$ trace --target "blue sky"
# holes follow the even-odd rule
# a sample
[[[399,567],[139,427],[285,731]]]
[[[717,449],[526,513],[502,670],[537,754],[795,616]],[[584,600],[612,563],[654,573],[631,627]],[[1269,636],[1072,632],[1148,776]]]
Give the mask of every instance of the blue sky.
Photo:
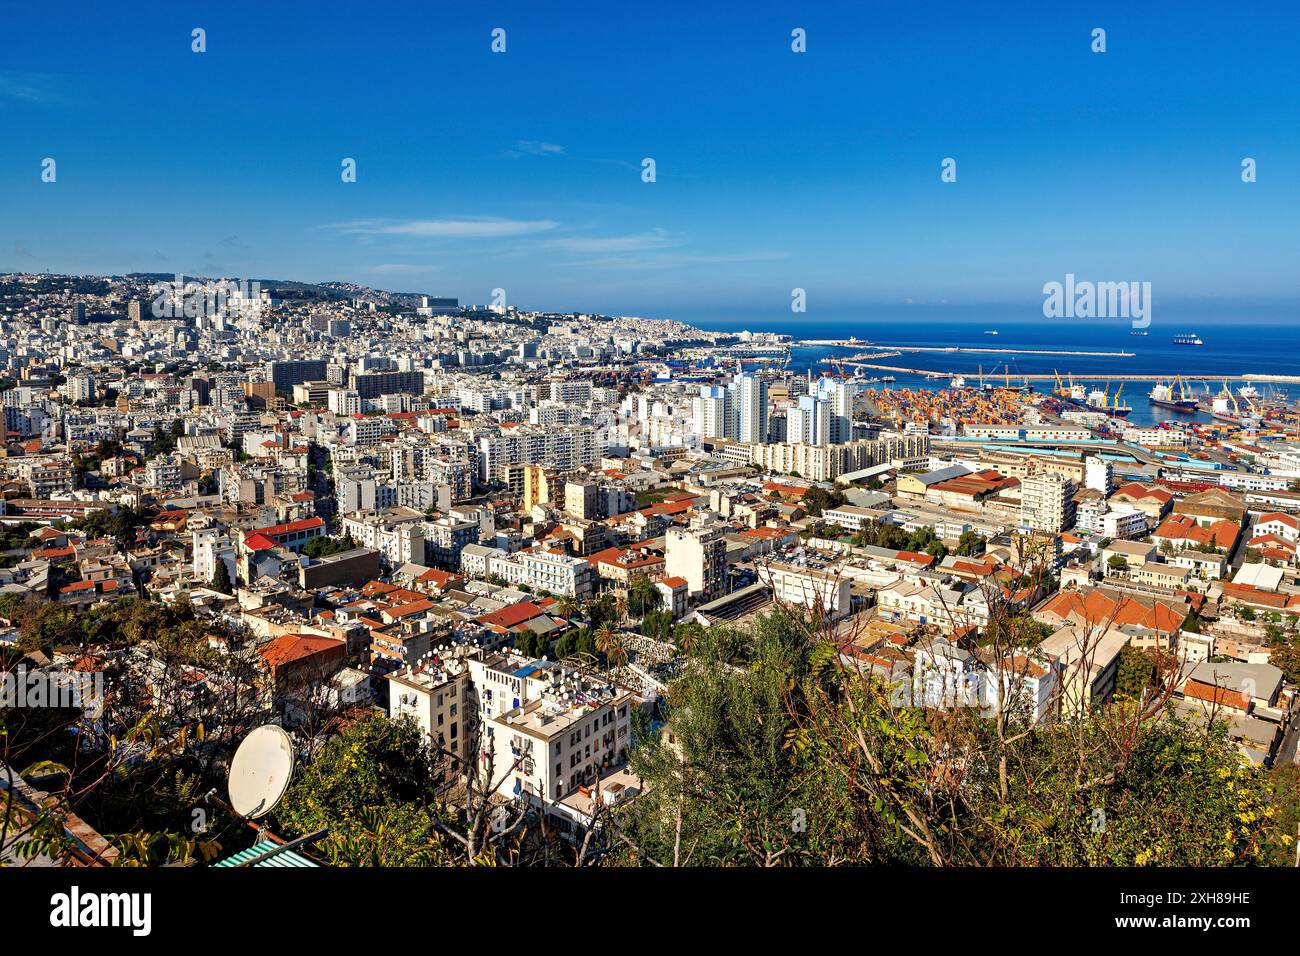
[[[598,310],[682,318],[788,314],[791,288],[807,289],[809,320],[905,306],[1009,303],[1037,310],[1043,283],[1065,277],[1152,281],[1156,302],[1188,301],[1230,312],[1294,313],[1300,246],[1300,14],[1294,4],[1130,4],[590,3],[33,4],[4,2],[0,86],[0,271],[168,272],[355,282],[484,302],[498,286],[520,307]],[[1240,182],[1242,157],[1258,160],[1258,183]],[[792,28],[806,28],[808,53],[790,52]],[[207,29],[207,53],[190,52],[192,28]],[[1107,29],[1107,53],[1090,52],[1092,28]],[[40,182],[42,158],[56,158],[58,182]],[[506,29],[507,53],[490,53],[492,28]],[[357,183],[340,181],[342,158],[357,159]],[[939,181],[944,157],[957,159],[957,183]],[[641,182],[642,158],[655,158],[657,182]]]

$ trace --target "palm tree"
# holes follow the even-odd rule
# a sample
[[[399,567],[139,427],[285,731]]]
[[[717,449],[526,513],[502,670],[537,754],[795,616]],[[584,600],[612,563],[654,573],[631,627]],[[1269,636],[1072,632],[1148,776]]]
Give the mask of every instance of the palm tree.
[[[595,636],[595,645],[598,652],[605,656],[608,666],[620,666],[627,662],[628,654],[622,633],[606,625],[598,630]]]
[[[694,646],[696,637],[698,636],[698,628],[691,624],[676,626],[674,636],[675,640],[680,650],[685,654],[689,656]]]

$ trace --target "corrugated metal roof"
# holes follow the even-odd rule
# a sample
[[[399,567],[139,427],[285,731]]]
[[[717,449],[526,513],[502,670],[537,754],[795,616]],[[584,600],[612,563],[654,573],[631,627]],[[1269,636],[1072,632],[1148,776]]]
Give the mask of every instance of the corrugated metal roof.
[[[293,851],[286,851],[252,865],[258,867],[318,867],[317,863]],[[214,867],[234,867],[275,848],[279,845],[269,841],[263,841],[228,858],[215,863]]]

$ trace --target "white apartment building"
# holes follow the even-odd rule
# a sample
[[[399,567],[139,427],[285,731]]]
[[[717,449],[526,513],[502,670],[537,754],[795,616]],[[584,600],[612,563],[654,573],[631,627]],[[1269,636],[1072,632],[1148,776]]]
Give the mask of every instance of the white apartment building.
[[[66,383],[60,389],[71,403],[84,402],[90,403],[95,401],[95,377],[87,372],[72,372],[68,375]]]
[[[346,389],[330,389],[327,394],[327,406],[330,412],[339,416],[355,416],[362,412],[361,397],[357,391]]]
[[[522,551],[514,554],[489,555],[486,561],[486,576],[498,575],[512,585],[525,585],[536,591],[545,591],[561,596],[584,599],[593,595],[595,586],[595,571],[585,559],[547,551]],[[467,546],[463,551],[469,551],[471,546]]]
[[[774,562],[758,566],[758,579],[772,588],[774,601],[796,607],[819,608],[834,620],[848,615],[851,607],[850,589],[851,578],[824,571],[798,567]]]
[[[554,381],[550,383],[550,400],[561,405],[588,404],[592,399],[592,383],[588,380],[569,380],[567,381]]]
[[[1085,460],[1085,487],[1098,491],[1105,497],[1109,495],[1113,489],[1114,482],[1113,475],[1113,467],[1111,463],[1098,457],[1090,456]]]
[[[625,760],[631,740],[631,721],[636,702],[632,694],[623,688],[591,680],[586,675],[557,668],[552,671],[554,680],[540,695],[488,721],[482,760],[491,767],[490,780],[501,780],[498,792],[501,796],[531,801],[547,806],[582,787],[592,784],[601,773]]]
[[[691,597],[705,601],[721,595],[725,580],[725,542],[720,529],[700,527],[683,528],[675,526],[668,529],[665,539],[665,577],[679,577],[686,580]]]
[[[460,556],[460,572],[467,577],[482,580],[488,577],[488,569],[492,560],[507,557],[509,552],[500,548],[478,544],[468,544],[462,548]]]
[[[804,395],[799,398],[797,405],[787,410],[787,441],[793,444],[824,445],[832,443],[832,407],[830,402],[815,395]]]
[[[766,443],[768,426],[768,390],[766,381],[754,374],[736,375],[730,386],[732,408],[735,419],[734,437],[741,442]]]
[[[225,563],[231,582],[237,581],[237,566],[236,551],[228,535],[214,528],[193,530],[191,534],[192,550],[192,570],[196,579],[207,583],[211,582],[216,572],[217,561]]]
[[[1110,507],[1102,516],[1099,530],[1103,537],[1115,539],[1133,539],[1145,535],[1148,529],[1147,515],[1144,511],[1130,505],[1118,504]]]
[[[824,511],[822,517],[824,521],[830,524],[837,525],[849,531],[856,532],[880,518],[880,513],[873,510],[852,505],[845,505]]]
[[[395,720],[410,716],[435,746],[462,759],[466,758],[474,717],[474,696],[468,668],[460,659],[445,662],[427,663],[417,668],[407,667],[389,675],[389,718]]]
[[[1300,535],[1300,520],[1295,516],[1282,513],[1272,512],[1261,515],[1255,523],[1251,532],[1252,536],[1259,536],[1271,534],[1290,542],[1296,542]]]
[[[521,426],[495,435],[483,436],[479,439],[480,472],[483,482],[491,482],[502,466],[513,464],[536,464],[550,466],[562,471],[590,467],[598,461],[600,451],[594,429],[590,426],[573,426],[564,428],[542,429],[532,426]]]
[[[716,438],[727,437],[729,414],[729,392],[722,386],[701,386],[698,397],[693,401],[693,416],[695,433],[704,438]]]
[[[1060,474],[1044,473],[1026,476],[1022,481],[1021,523],[1032,530],[1055,533],[1066,529],[1074,523],[1075,509],[1073,499],[1074,483]]]
[[[396,567],[406,563],[424,564],[425,558],[425,549],[422,525],[425,515],[412,509],[398,507],[386,511],[362,512],[342,516],[342,530],[362,547],[379,551],[389,566]]]
[[[159,455],[149,461],[145,468],[145,481],[147,486],[151,488],[165,491],[179,489],[182,484],[182,468],[180,456],[171,455]]]

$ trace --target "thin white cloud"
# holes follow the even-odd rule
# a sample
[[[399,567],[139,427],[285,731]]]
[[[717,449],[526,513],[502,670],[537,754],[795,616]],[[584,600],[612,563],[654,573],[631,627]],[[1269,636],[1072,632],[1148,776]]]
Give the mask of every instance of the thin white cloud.
[[[514,157],[526,155],[537,156],[561,156],[567,154],[564,146],[548,142],[531,140],[519,140],[514,144],[513,148],[507,151],[507,155]]]
[[[61,77],[50,74],[10,71],[0,71],[0,98],[35,105],[63,105],[70,102],[70,98],[57,89]]]
[[[676,244],[676,239],[665,229],[654,229],[647,233],[608,237],[569,237],[543,240],[539,244],[547,248],[587,254],[622,253],[647,250],[660,249]]]
[[[354,236],[404,236],[416,238],[449,238],[458,239],[514,237],[545,232],[557,228],[559,224],[552,220],[517,220],[482,217],[458,219],[399,220],[369,219],[330,224],[323,228]]]
[[[717,265],[775,261],[786,258],[788,254],[784,252],[763,252],[728,254],[653,253],[644,256],[624,255],[564,263],[566,266],[615,270],[640,271],[681,268],[700,265]]]
[[[380,275],[404,275],[421,274],[435,271],[440,267],[436,265],[399,263],[382,263],[367,269],[369,273]]]

